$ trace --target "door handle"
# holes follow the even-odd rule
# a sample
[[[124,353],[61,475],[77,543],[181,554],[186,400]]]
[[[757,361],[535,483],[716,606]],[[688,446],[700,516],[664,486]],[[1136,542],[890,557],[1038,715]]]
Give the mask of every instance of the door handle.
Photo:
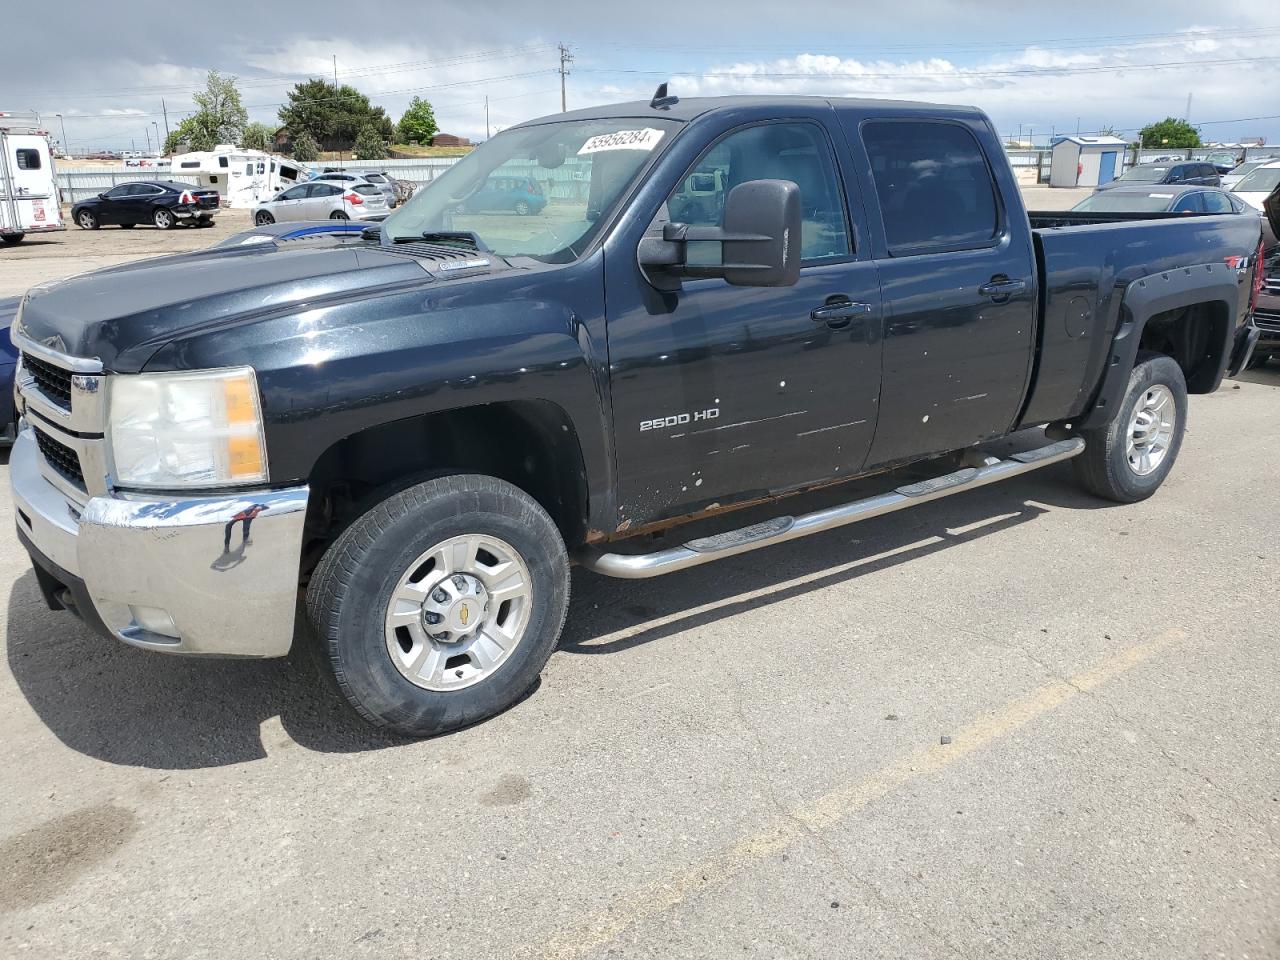
[[[1026,281],[1019,279],[1010,279],[1006,277],[996,277],[988,282],[981,285],[977,290],[981,295],[991,297],[1007,297],[1013,294],[1022,292],[1027,289]]]
[[[868,315],[872,312],[872,304],[865,302],[859,302],[848,300],[841,300],[828,303],[813,309],[810,314],[812,320],[816,322],[823,322],[834,329],[842,328],[849,325],[851,321],[857,318]]]

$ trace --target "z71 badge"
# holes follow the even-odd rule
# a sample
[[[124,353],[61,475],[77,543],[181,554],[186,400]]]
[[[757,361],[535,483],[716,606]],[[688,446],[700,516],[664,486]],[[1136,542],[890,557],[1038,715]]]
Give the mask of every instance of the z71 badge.
[[[682,413],[640,422],[640,432],[662,430],[698,422],[717,419],[720,414],[719,408],[715,407],[689,413]]]

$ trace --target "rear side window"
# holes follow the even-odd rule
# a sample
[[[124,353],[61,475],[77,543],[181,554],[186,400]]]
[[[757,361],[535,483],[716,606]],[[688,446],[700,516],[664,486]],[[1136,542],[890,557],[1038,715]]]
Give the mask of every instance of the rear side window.
[[[310,186],[310,196],[315,197],[328,197],[335,196],[343,192],[341,189],[334,185],[329,183],[315,183]]]
[[[985,246],[999,233],[999,217],[994,185],[986,160],[976,139],[967,129],[954,123],[905,121],[871,121],[862,125],[862,138],[868,154],[882,213],[890,254],[901,255],[936,246]]]
[[[376,187],[371,184],[357,184],[352,187],[353,192],[366,196],[372,195],[381,196],[381,191]]]
[[[1226,194],[1205,192],[1202,196],[1205,210],[1210,213],[1232,213],[1233,209],[1232,204]]]
[[[25,148],[16,150],[17,169],[22,170],[37,170],[41,169],[41,160],[39,152],[34,149],[28,149]]]
[[[1198,192],[1185,194],[1177,201],[1171,209],[1172,213],[1198,213],[1203,212],[1202,200],[1203,194]]]

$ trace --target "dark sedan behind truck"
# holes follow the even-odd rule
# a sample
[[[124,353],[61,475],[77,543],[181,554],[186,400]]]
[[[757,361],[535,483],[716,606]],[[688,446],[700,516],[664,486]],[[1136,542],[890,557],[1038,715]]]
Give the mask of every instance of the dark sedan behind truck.
[[[131,228],[138,224],[152,224],[159,229],[170,229],[179,224],[203,227],[210,226],[219,204],[218,191],[176,181],[136,181],[119,185],[88,200],[77,202],[72,209],[72,219],[83,229],[96,229],[104,225],[117,225],[124,228]]]

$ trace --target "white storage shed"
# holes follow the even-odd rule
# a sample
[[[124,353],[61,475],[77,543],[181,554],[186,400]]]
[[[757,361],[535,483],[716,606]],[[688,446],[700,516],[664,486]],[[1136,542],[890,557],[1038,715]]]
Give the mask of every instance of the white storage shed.
[[[1110,182],[1121,173],[1127,143],[1123,139],[1111,136],[1090,136],[1077,135],[1055,137],[1051,143],[1050,187],[1094,187]]]

